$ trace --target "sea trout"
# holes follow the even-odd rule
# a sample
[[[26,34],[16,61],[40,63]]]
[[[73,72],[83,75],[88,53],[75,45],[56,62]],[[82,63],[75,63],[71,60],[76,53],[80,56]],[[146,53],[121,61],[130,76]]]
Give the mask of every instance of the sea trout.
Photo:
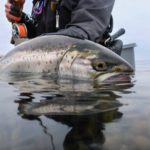
[[[40,74],[38,73],[45,74],[51,74],[56,73],[60,77],[70,78],[82,80],[96,80],[99,82],[112,82],[125,81],[129,80],[128,75],[132,73],[134,70],[130,64],[122,58],[110,50],[105,47],[101,45],[88,40],[82,40],[60,35],[47,35],[45,36],[41,36],[27,41],[20,44],[2,58],[0,60],[0,74]]]

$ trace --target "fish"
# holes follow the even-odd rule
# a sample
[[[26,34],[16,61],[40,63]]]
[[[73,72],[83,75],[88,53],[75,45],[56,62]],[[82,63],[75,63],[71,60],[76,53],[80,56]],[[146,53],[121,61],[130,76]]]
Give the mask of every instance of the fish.
[[[134,72],[134,68],[125,60],[118,55],[113,52],[109,49],[97,43],[90,41],[86,39],[78,39],[66,36],[60,35],[47,35],[43,36],[40,36],[30,40],[24,42],[15,47],[3,57],[0,60],[0,75],[5,74],[23,75],[26,74],[34,74],[49,75],[54,74],[61,78],[67,78],[79,80],[94,81],[101,83],[126,82],[131,81],[130,75]]]
[[[82,102],[78,103],[62,101],[56,100],[58,101],[50,100],[52,101],[39,102],[35,102],[19,103],[19,105],[18,109],[20,114],[28,116],[33,116],[50,115],[85,115],[101,113],[115,110],[122,106],[122,104],[118,101],[100,100],[89,102]]]

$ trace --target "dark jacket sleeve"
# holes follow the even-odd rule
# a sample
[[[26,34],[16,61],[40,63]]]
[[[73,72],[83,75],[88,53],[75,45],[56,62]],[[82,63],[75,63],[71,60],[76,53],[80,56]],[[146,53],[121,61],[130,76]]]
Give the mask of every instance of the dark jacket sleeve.
[[[101,38],[107,27],[109,23],[112,10],[114,3],[115,0],[79,0],[77,5],[72,11],[71,17],[71,21],[66,27],[66,29],[57,32],[63,34],[64,34],[75,37],[79,37],[88,39],[93,41],[97,41],[97,39],[101,39]],[[69,7],[69,5],[65,6],[68,7]]]

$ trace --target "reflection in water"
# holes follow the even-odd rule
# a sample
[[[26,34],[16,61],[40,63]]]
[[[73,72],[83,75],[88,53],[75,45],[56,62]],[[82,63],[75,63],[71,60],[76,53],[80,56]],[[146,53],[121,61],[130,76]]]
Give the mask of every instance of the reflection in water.
[[[24,115],[20,116],[24,119],[26,119],[32,121],[34,120],[35,122],[35,120],[39,122],[39,124],[42,128],[43,132],[50,138],[50,142],[51,144],[52,150],[55,150],[55,146],[53,140],[53,135],[52,134],[48,132],[48,128],[44,125],[41,119],[37,117],[29,115],[28,116]]]
[[[111,111],[106,113],[96,114],[98,115],[82,116],[45,116],[48,118],[53,119],[56,121],[71,127],[71,130],[69,130],[65,137],[63,144],[63,146],[64,150],[86,150],[101,149],[103,144],[105,143],[105,138],[103,132],[103,131],[105,128],[104,123],[113,121],[115,119],[119,119],[121,118],[123,114],[116,109],[116,110]],[[31,120],[37,120],[43,131],[50,139],[50,144],[53,150],[55,150],[55,145],[53,140],[53,136],[48,130],[48,126],[47,128],[39,117],[22,115],[21,117],[24,119]],[[59,136],[59,133],[57,133],[57,136]]]
[[[105,123],[109,123],[116,119],[120,119],[123,115],[119,110],[121,104],[117,99],[122,97],[117,93],[118,91],[123,93],[127,91],[130,91],[126,90],[133,86],[132,84],[116,85],[107,85],[99,86],[95,84],[90,83],[70,81],[64,80],[60,81],[56,80],[50,80],[46,78],[44,79],[36,79],[32,80],[28,79],[21,81],[21,80],[10,82],[20,93],[17,100],[14,101],[18,104],[18,113],[23,119],[33,121],[38,121],[42,131],[50,138],[50,149],[55,150],[56,148],[56,143],[53,136],[49,130],[49,126],[47,126],[47,122],[51,121],[51,119],[61,124],[67,125],[69,129],[66,135],[64,135],[63,145],[59,147],[65,150],[99,150],[103,149],[103,145],[106,139],[103,133],[105,129]],[[67,113],[62,113],[62,108],[69,105],[76,105],[78,104],[84,106],[88,103],[88,107],[94,105],[91,109],[84,111],[84,113],[80,113],[79,109],[74,109],[79,111],[79,113],[73,110],[65,112]],[[46,107],[41,111],[37,113],[32,113],[33,108],[38,108],[42,106]],[[46,108],[47,105],[54,106],[55,103],[58,106],[63,105],[63,107],[50,108]],[[30,110],[24,111],[25,107],[24,106],[28,107],[32,106],[29,113],[26,113]],[[60,132],[57,132],[57,128],[56,126],[55,131],[56,136],[59,137]],[[44,115],[48,119],[42,119]],[[48,144],[43,141],[43,145]],[[94,111],[96,106],[97,110],[98,111]],[[55,113],[57,108],[58,110],[56,111],[60,113]]]

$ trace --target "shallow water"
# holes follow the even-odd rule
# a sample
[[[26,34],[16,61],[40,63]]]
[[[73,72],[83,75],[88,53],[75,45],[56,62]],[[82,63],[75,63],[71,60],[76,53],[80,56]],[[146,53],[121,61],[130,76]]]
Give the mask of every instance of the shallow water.
[[[65,81],[51,80],[47,77],[42,78],[34,77],[35,78],[27,77],[13,77],[7,81],[0,80],[0,150],[68,150],[150,150],[150,116],[149,118],[150,110],[150,100],[149,102],[150,95],[149,91],[150,87],[149,81],[150,71],[150,61],[137,62],[137,70],[134,79],[135,80],[133,85],[119,86],[97,86],[99,85],[89,83],[72,81]],[[60,115],[62,113],[54,114],[48,114],[36,116],[26,115],[24,113],[21,106],[25,103],[40,102],[46,102],[56,101],[59,106],[63,100],[64,104],[84,104],[88,102],[88,104],[92,105],[98,102],[101,104],[105,101],[113,105],[107,105],[103,106],[104,109],[98,105],[99,111],[94,112],[91,110],[82,114],[75,113],[75,114],[68,113]]]

